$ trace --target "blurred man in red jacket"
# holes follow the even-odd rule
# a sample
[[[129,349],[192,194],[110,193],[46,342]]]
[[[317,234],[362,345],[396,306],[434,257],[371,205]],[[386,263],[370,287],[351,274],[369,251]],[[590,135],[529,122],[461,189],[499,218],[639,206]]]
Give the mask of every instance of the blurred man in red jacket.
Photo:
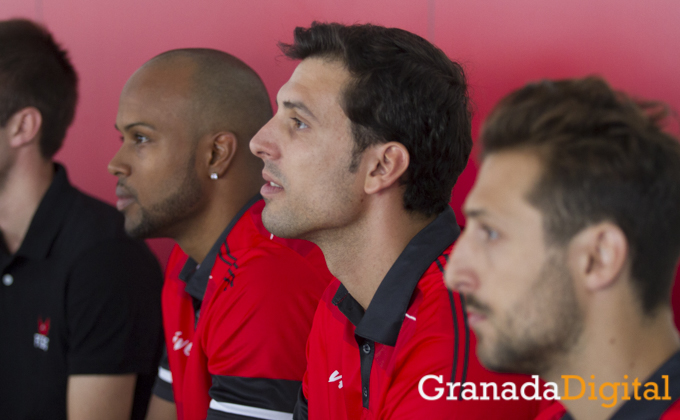
[[[670,291],[680,252],[680,143],[660,129],[662,104],[634,101],[596,77],[578,80],[548,81],[528,85],[504,98],[488,118],[482,131],[483,161],[479,176],[464,205],[468,225],[450,256],[446,276],[448,286],[466,295],[468,318],[479,339],[477,352],[483,364],[493,370],[534,374],[561,388],[562,402],[569,412],[557,404],[541,417],[545,419],[663,419],[680,418],[680,347],[670,305]]]

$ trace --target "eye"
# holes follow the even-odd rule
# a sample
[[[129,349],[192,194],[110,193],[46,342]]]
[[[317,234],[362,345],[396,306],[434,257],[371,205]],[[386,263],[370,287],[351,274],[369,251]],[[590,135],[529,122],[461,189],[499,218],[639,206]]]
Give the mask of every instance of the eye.
[[[485,234],[486,240],[489,241],[493,241],[498,239],[499,235],[498,231],[495,230],[487,226],[483,225],[481,227]]]
[[[150,140],[149,139],[148,137],[144,135],[139,133],[136,133],[133,135],[133,139],[134,143],[139,144],[146,143]]]
[[[293,117],[291,119],[293,120],[294,124],[297,129],[303,129],[308,128],[308,125],[297,118]]]

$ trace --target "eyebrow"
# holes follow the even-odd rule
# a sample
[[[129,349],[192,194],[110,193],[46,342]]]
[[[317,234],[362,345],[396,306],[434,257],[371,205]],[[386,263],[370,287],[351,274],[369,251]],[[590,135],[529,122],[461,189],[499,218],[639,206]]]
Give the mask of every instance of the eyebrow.
[[[295,109],[299,110],[313,118],[316,119],[316,118],[312,112],[301,102],[293,101],[283,101],[283,107],[289,109]]]
[[[487,211],[483,209],[476,209],[472,208],[474,209],[463,209],[463,211],[464,215],[468,218],[474,218],[482,216],[488,215]]]
[[[147,123],[141,122],[136,122],[125,125],[123,131],[126,131],[136,126],[142,126],[155,130],[155,127]],[[114,124],[114,128],[118,131],[122,131],[118,128],[117,124]]]

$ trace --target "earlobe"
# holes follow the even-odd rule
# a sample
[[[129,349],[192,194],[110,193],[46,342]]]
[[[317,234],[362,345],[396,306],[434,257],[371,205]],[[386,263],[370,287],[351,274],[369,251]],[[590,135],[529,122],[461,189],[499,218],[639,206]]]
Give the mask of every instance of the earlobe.
[[[27,107],[18,111],[11,117],[7,124],[9,135],[10,133],[10,146],[15,147],[20,147],[31,142],[38,137],[42,123],[42,117],[40,111],[34,107]]]
[[[409,153],[403,144],[396,142],[390,142],[374,146],[373,150],[368,150],[370,169],[367,173],[364,191],[368,194],[373,194],[386,189],[396,184],[408,168],[410,160]]]
[[[235,135],[230,132],[220,132],[212,137],[210,157],[209,168],[210,177],[215,176],[220,179],[227,171],[236,153],[238,146],[238,141]]]

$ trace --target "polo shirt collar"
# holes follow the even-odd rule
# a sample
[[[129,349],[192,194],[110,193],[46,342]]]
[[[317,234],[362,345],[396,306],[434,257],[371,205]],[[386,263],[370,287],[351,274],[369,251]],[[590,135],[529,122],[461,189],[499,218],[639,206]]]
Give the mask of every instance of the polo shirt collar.
[[[53,180],[41,201],[32,219],[25,237],[15,255],[10,255],[3,240],[0,249],[0,272],[16,257],[23,257],[33,259],[45,259],[62,226],[68,211],[76,197],[76,190],[70,185],[65,168],[59,164],[55,163]]]
[[[460,232],[453,210],[448,205],[446,210],[439,214],[437,218],[418,233],[407,245],[381,282],[368,308],[365,312],[361,306],[348,292],[342,283],[331,302],[356,326],[355,335],[390,346],[395,346],[405,315],[418,282],[431,265],[459,236]]]
[[[202,302],[206,290],[215,261],[220,251],[221,245],[226,242],[227,237],[235,225],[245,213],[249,209],[257,202],[262,199],[261,195],[258,193],[248,201],[246,205],[240,209],[213,245],[202,263],[199,264],[189,256],[178,277],[186,283],[185,290],[189,295]]]

